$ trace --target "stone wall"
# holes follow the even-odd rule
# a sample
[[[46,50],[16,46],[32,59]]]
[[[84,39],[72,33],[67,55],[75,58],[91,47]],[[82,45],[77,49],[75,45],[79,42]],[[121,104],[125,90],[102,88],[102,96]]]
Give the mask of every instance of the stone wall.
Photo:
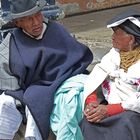
[[[94,11],[102,9],[111,8],[115,7],[122,6],[130,4],[133,4],[140,3],[140,0],[56,0],[56,3],[61,6],[64,11],[66,15],[70,15],[79,13],[83,12]]]

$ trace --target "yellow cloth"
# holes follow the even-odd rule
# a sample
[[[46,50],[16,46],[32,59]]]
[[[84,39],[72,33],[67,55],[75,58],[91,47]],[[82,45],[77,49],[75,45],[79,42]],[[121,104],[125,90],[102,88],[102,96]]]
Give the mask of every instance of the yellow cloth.
[[[132,65],[136,63],[140,58],[140,46],[137,47],[133,50],[128,52],[120,51],[120,57],[121,59],[120,68],[124,69],[125,72],[127,72],[128,68]]]

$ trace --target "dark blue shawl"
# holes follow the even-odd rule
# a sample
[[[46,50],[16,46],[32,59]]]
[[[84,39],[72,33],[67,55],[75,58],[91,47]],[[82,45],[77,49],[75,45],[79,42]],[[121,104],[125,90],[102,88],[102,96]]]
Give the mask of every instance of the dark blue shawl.
[[[6,94],[8,94],[19,100],[26,105],[27,105],[31,112],[40,131],[43,140],[47,140],[49,132],[50,123],[49,119],[53,108],[54,94],[59,86],[61,85],[63,81],[70,77],[80,73],[83,73],[86,69],[88,65],[92,62],[93,57],[91,51],[84,45],[78,42],[71,36],[69,34],[60,24],[53,22],[49,22],[48,27],[42,39],[38,40],[32,38],[27,35],[20,29],[16,29],[13,33],[11,37],[10,44],[10,68],[13,75],[17,77],[19,81],[20,89],[16,91],[6,91]]]

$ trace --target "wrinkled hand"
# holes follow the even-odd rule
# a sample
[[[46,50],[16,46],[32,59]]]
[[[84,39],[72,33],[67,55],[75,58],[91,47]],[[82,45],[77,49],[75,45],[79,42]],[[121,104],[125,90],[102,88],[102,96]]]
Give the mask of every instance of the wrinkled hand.
[[[88,104],[85,109],[84,113],[88,121],[91,122],[97,123],[104,119],[104,118],[108,117],[107,110],[107,106],[106,105],[98,104],[97,102],[93,102],[89,104]]]

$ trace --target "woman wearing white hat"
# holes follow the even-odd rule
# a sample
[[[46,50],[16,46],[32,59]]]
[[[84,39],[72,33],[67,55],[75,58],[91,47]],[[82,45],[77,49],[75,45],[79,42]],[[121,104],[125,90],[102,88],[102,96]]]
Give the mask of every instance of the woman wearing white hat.
[[[84,112],[85,116],[81,123],[81,129],[83,133],[84,139],[85,140],[140,140],[140,132],[139,134],[140,126],[140,13],[136,11],[132,10],[127,11],[122,13],[112,19],[108,22],[107,27],[113,29],[112,42],[113,48],[102,58],[101,63],[97,64],[90,74],[86,83],[84,92],[85,96],[85,108]],[[103,96],[107,102],[106,104],[101,104],[98,100],[97,93],[97,89],[101,84]]]

